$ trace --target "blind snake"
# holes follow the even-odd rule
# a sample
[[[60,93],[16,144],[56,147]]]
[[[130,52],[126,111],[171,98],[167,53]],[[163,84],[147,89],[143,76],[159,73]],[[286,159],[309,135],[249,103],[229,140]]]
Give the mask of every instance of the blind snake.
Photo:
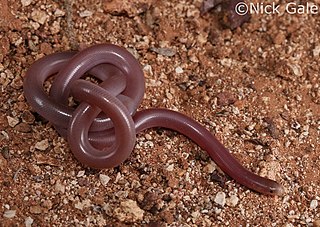
[[[145,89],[144,76],[139,62],[125,49],[111,44],[98,44],[77,52],[64,52],[51,54],[38,60],[27,70],[24,82],[24,93],[27,100],[34,110],[52,123],[61,136],[66,138],[75,157],[82,163],[93,168],[111,168],[120,164],[128,158],[135,146],[136,134],[148,128],[161,127],[177,131],[190,139],[205,150],[208,154],[225,173],[239,183],[255,191],[269,195],[279,195],[283,193],[283,187],[277,182],[260,176],[251,172],[240,164],[220,142],[204,127],[194,120],[183,114],[172,110],[157,108],[136,111],[142,100]],[[48,95],[44,88],[44,83],[51,76],[55,77]],[[69,97],[72,97],[80,103],[77,107],[73,107],[68,104]],[[98,84],[86,80],[83,75],[90,75],[101,82]]]

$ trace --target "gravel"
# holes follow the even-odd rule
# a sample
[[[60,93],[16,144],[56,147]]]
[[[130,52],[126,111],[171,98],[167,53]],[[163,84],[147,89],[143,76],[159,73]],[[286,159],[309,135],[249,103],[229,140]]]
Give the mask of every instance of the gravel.
[[[129,1],[55,1],[51,0],[29,1],[0,0],[1,7],[0,34],[0,192],[0,222],[2,226],[220,226],[320,226],[319,198],[320,190],[320,158],[319,151],[320,138],[319,17],[312,15],[273,15],[257,14],[251,15],[251,20],[234,29],[225,28],[223,12],[234,13],[229,7],[219,5],[202,15],[200,11],[202,1],[153,1],[149,0]],[[94,170],[81,165],[73,156],[66,141],[58,135],[53,127],[30,108],[23,95],[23,79],[26,71],[35,60],[51,53],[82,48],[92,44],[105,42],[117,44],[131,51],[138,59],[145,73],[146,87],[145,98],[138,109],[157,108],[167,108],[179,111],[193,118],[213,133],[232,153],[239,161],[251,171],[274,179],[285,187],[284,197],[269,197],[250,191],[229,178],[213,163],[205,152],[186,137],[166,129],[151,129],[138,134],[136,145],[129,159],[117,168]],[[46,89],[50,88],[50,80],[44,83]]]

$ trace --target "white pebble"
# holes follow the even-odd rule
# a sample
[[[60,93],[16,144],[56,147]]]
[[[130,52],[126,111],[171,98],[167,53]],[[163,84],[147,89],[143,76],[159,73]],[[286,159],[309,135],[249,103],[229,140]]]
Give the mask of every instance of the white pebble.
[[[9,136],[7,132],[3,131],[1,131],[1,135],[2,135],[4,139],[9,140],[10,137]]]
[[[231,195],[227,200],[227,204],[231,207],[235,207],[238,203],[239,202],[239,198],[235,195]]]
[[[300,66],[301,65],[295,64],[288,64],[288,65],[292,70],[294,75],[298,76],[302,76],[303,74],[302,70]]]
[[[257,123],[254,123],[248,126],[248,130],[251,131],[255,128],[256,124]]]
[[[38,23],[43,25],[49,17],[46,13],[46,12],[41,10],[35,9],[37,10],[34,10],[31,14],[32,19],[36,22],[38,22]]]
[[[8,116],[7,115],[7,120],[10,127],[15,127],[19,122],[19,120],[15,118]]]
[[[168,171],[173,171],[174,169],[174,164],[169,165],[166,169]]]
[[[32,21],[29,22],[32,27],[36,30],[38,30],[40,28],[40,24],[36,22]]]
[[[99,177],[99,179],[102,184],[102,185],[106,186],[110,180],[111,178],[109,176],[102,174],[100,174]]]
[[[23,7],[29,6],[32,2],[32,0],[21,0],[21,3]]]
[[[316,200],[312,200],[310,204],[310,209],[316,209],[318,205],[318,201]]]
[[[226,201],[226,194],[223,192],[218,192],[216,195],[215,200],[214,198],[214,202],[218,204],[223,207],[225,205]]]
[[[184,72],[182,68],[180,66],[175,68],[175,72],[178,74],[180,74]]]
[[[146,134],[145,136],[146,140],[152,140],[152,136],[150,134]]]
[[[217,215],[219,215],[220,214],[222,210],[221,209],[216,207],[214,210]]]
[[[235,115],[239,115],[240,113],[239,109],[236,107],[234,107],[233,106],[232,111]]]
[[[170,100],[174,99],[173,98],[173,95],[171,93],[167,92],[166,93],[166,97]]]
[[[49,144],[48,139],[46,139],[41,141],[40,141],[35,144],[35,148],[39,150],[44,151],[49,147]]]
[[[146,64],[143,68],[143,71],[149,74],[149,75],[153,75],[152,66],[147,64],[147,66]]]
[[[84,170],[80,171],[79,171],[77,175],[77,177],[81,177],[84,176],[85,172]]]
[[[92,12],[88,10],[85,10],[81,12],[80,11],[79,16],[83,18],[84,17],[89,17],[93,15],[93,13]]]
[[[316,46],[313,50],[313,56],[315,57],[319,57],[320,53],[320,46]]]
[[[221,65],[227,67],[231,67],[232,65],[232,59],[228,58],[223,58],[225,59],[221,59],[220,62]]]
[[[3,215],[3,217],[7,218],[11,218],[15,217],[16,213],[16,210],[6,210]]]
[[[191,216],[194,218],[199,218],[201,214],[200,213],[199,211],[195,211],[191,213]]]
[[[25,227],[31,227],[33,223],[34,220],[30,217],[27,217],[25,220]]]
[[[190,61],[194,63],[198,63],[199,61],[199,59],[194,55],[193,55],[190,57]]]
[[[76,209],[83,210],[83,209],[91,206],[91,200],[87,199],[82,200],[84,201],[78,201],[77,204],[76,202],[74,206]]]
[[[55,16],[57,17],[61,17],[65,15],[65,12],[59,9],[57,9],[54,13]]]

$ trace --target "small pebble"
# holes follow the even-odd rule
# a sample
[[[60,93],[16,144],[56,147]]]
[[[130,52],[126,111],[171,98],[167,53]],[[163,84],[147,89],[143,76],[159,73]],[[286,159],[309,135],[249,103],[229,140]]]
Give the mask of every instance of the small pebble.
[[[223,207],[225,205],[226,201],[226,194],[223,192],[218,192],[215,197],[214,202]]]
[[[176,53],[177,52],[173,49],[169,48],[151,48],[151,50],[159,54],[164,56],[171,57],[175,55]]]
[[[174,164],[169,165],[166,169],[168,172],[169,170],[169,172],[174,170]]]
[[[21,3],[23,7],[29,6],[32,2],[32,0],[21,0]]]
[[[168,210],[165,210],[161,212],[159,216],[162,218],[160,219],[163,219],[165,223],[169,225],[173,223],[175,219],[173,214],[172,212]]]
[[[149,75],[153,75],[152,66],[148,64],[143,67],[143,71],[149,74]]]
[[[178,74],[180,74],[184,72],[182,68],[180,66],[175,68],[175,72]]]
[[[43,25],[45,23],[49,16],[47,15],[45,11],[39,10],[34,10],[31,14],[32,19],[36,22],[38,22],[38,23]]]
[[[273,39],[274,44],[279,45],[283,43],[285,43],[283,42],[287,39],[286,38],[285,34],[281,33],[277,33]]]
[[[79,171],[77,175],[77,177],[81,177],[85,175],[85,171],[83,170],[81,171]]]
[[[59,9],[57,9],[54,13],[55,16],[57,17],[61,17],[65,15],[65,12]]]
[[[83,18],[85,17],[89,17],[93,15],[93,12],[92,12],[88,10],[85,10],[81,12],[80,11],[79,16]]]
[[[50,28],[50,30],[52,34],[56,34],[59,33],[60,29],[61,31],[60,22],[56,21],[55,20]]]
[[[21,132],[26,133],[31,131],[31,126],[28,124],[24,122],[22,122],[20,123],[13,128],[19,132]]]
[[[16,210],[6,210],[3,215],[3,217],[7,218],[11,218],[15,217],[16,213]]]
[[[82,200],[84,201],[79,201],[76,203],[75,203],[74,207],[77,209],[82,210],[88,207],[92,206],[91,200],[87,199]]]
[[[33,223],[34,219],[30,218],[32,217],[27,217],[25,220],[25,227],[31,227]]]
[[[317,46],[313,49],[313,56],[315,57],[319,57],[320,53],[320,46],[319,45]]]
[[[152,136],[150,134],[146,134],[145,137],[147,140],[152,140]]]
[[[294,75],[297,76],[302,76],[303,74],[302,70],[300,66],[301,65],[295,64],[288,64],[288,65],[292,70]]]
[[[144,215],[144,211],[138,206],[136,201],[131,200],[127,200],[120,203],[120,207],[121,207],[123,212],[126,213],[129,218],[134,221],[141,220],[142,220]]]
[[[318,201],[316,200],[312,200],[310,204],[310,209],[316,209],[318,205]]]
[[[35,144],[35,148],[39,150],[44,151],[49,147],[49,144],[48,139],[46,139],[41,141],[40,141]]]
[[[219,215],[220,214],[222,210],[219,208],[215,207],[215,208],[214,210],[215,214]]]
[[[1,131],[1,135],[0,136],[4,139],[9,140],[10,138],[7,132],[3,131]]]
[[[226,201],[228,206],[233,207],[234,207],[238,204],[239,200],[239,199],[236,195],[232,195],[226,200],[228,201]]]
[[[54,188],[55,192],[58,193],[64,194],[65,192],[65,186],[58,180],[55,185]]]
[[[102,184],[102,185],[106,186],[110,180],[111,178],[109,176],[102,174],[100,174],[99,177],[99,179]]]
[[[226,92],[222,92],[217,95],[218,100],[217,104],[220,106],[227,106],[235,103],[236,102],[236,98],[232,93]]]
[[[199,211],[195,211],[191,213],[191,216],[194,218],[199,218],[201,214],[200,213]]]
[[[31,206],[30,209],[30,213],[35,214],[41,214],[42,212],[42,208],[38,205],[34,205],[36,206]]]
[[[248,130],[251,131],[255,128],[256,124],[257,123],[254,123],[250,125],[247,127]]]
[[[212,173],[216,170],[216,165],[212,162],[208,164],[204,167],[204,169],[203,170],[207,173],[211,174]]]
[[[194,63],[198,63],[199,61],[199,59],[194,55],[193,55],[190,57],[190,61]]]
[[[173,98],[173,95],[171,93],[167,92],[166,95],[166,97],[170,100],[174,99]]]
[[[235,115],[239,115],[240,113],[239,109],[236,107],[234,107],[233,106],[232,111]]]
[[[277,161],[271,161],[267,162],[263,161],[259,163],[260,169],[260,174],[261,176],[269,178],[275,180],[277,176],[277,175],[281,170],[281,164]]]
[[[221,65],[227,67],[231,67],[232,65],[232,59],[228,58],[224,58],[219,61]]]
[[[3,157],[3,158],[8,159],[10,158],[10,154],[9,147],[7,146],[5,146],[1,148],[1,153]],[[1,159],[1,155],[0,157]]]
[[[6,159],[4,158],[2,154],[0,154],[0,170],[4,171],[5,170],[7,169],[7,165],[8,163]]]
[[[7,120],[10,127],[15,127],[19,122],[20,121],[16,118],[12,118],[14,117],[7,116]]]

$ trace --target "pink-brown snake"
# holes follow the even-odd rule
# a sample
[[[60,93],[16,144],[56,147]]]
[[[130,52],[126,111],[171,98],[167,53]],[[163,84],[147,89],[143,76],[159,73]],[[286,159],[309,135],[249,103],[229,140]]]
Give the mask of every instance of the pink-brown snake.
[[[109,168],[119,165],[128,158],[135,146],[136,134],[148,128],[161,127],[177,131],[191,139],[208,153],[208,154],[224,172],[239,183],[251,189],[264,194],[273,195],[279,195],[283,193],[283,187],[275,181],[265,178],[251,172],[242,166],[218,140],[206,129],[194,120],[183,114],[168,109],[149,109],[136,112],[144,94],[145,89],[144,76],[139,63],[129,52],[122,48],[111,44],[98,44],[78,52],[66,52],[51,54],[36,61],[27,71],[24,82],[24,91],[26,99],[36,112],[51,122],[61,135],[67,138],[73,153],[80,162],[90,167],[97,168]],[[45,81],[53,75],[54,79],[49,94],[43,88]],[[76,108],[70,106],[67,101],[71,96],[80,103]],[[84,79],[84,75],[89,75],[98,79],[101,83],[97,84]]]

